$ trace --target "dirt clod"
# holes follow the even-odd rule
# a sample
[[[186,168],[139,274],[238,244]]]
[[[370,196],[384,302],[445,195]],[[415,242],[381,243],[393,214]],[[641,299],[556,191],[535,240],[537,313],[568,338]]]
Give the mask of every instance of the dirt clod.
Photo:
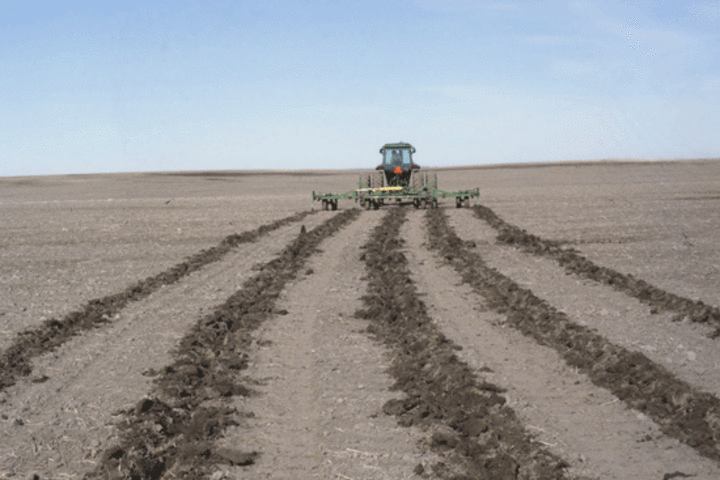
[[[218,459],[218,463],[226,463],[232,466],[246,466],[253,463],[258,454],[257,452],[252,452],[248,453],[226,448],[222,448],[215,450],[214,457]]]

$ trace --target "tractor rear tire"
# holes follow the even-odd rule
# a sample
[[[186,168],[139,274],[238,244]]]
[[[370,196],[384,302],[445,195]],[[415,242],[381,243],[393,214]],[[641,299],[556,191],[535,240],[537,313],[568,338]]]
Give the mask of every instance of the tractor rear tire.
[[[426,183],[425,180],[426,172],[421,170],[417,170],[412,172],[411,183],[411,189],[414,191],[418,191],[424,187]]]
[[[370,187],[372,172],[364,172],[359,175],[359,188],[370,188]]]
[[[376,170],[371,173],[369,177],[369,188],[383,188],[383,180],[384,176],[383,171],[378,171]]]
[[[434,185],[432,188],[436,189],[438,188],[437,177],[437,172],[433,171],[434,172],[429,172],[429,177],[427,181],[427,183],[434,183]]]

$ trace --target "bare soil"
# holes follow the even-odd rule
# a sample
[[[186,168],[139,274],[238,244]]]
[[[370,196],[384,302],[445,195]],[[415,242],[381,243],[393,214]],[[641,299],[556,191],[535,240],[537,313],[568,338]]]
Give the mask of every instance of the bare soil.
[[[714,462],[699,459],[692,449],[663,434],[657,425],[641,412],[634,411],[607,390],[593,385],[587,376],[577,370],[569,368],[555,350],[540,344],[516,330],[508,327],[506,316],[497,312],[467,284],[460,283],[455,270],[425,248],[429,240],[422,215],[414,215],[408,222],[402,234],[408,241],[407,252],[413,272],[412,276],[443,332],[462,348],[457,357],[467,362],[479,376],[504,388],[508,404],[525,423],[531,435],[552,452],[567,460],[570,465],[567,473],[585,478],[621,479],[632,478],[662,478],[665,474],[677,471],[688,472],[709,480],[718,476],[718,467]],[[477,225],[467,221],[472,212],[459,211],[450,216],[451,222],[459,233],[471,232],[478,249],[491,264],[496,258],[487,258],[498,249],[491,246],[494,236],[491,228],[489,237],[478,236]],[[582,298],[574,297],[567,287],[557,283],[573,280],[562,273],[546,283],[548,288],[559,291],[555,298],[565,299],[564,307],[572,304],[582,309]],[[527,271],[535,263],[518,261],[517,266],[525,269],[515,271],[525,286],[534,279],[528,278]],[[617,298],[601,298],[608,308]],[[508,262],[508,255],[502,255],[503,272]],[[613,329],[623,337],[627,327]],[[582,284],[576,287],[579,291],[593,290]],[[532,282],[533,287],[541,286],[541,282]]]
[[[0,478],[443,478],[649,478],[720,478],[720,381],[716,351],[720,282],[717,209],[720,196],[720,162],[712,161],[479,168],[437,172],[441,189],[481,187],[481,206],[455,210],[453,200],[442,200],[440,210],[385,207],[378,211],[354,211],[352,202],[341,202],[339,212],[310,212],[310,191],[345,191],[355,187],[357,172],[258,173],[254,172],[202,172],[11,178],[0,179],[0,333]]]

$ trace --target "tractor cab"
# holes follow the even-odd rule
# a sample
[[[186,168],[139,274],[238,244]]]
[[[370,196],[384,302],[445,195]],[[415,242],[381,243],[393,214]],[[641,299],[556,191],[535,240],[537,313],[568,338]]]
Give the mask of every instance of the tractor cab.
[[[387,185],[392,186],[408,186],[410,179],[412,170],[420,168],[419,166],[413,163],[412,155],[417,150],[408,143],[398,143],[394,144],[386,144],[379,150],[383,157],[382,164],[377,167],[377,170],[383,170],[385,174]]]

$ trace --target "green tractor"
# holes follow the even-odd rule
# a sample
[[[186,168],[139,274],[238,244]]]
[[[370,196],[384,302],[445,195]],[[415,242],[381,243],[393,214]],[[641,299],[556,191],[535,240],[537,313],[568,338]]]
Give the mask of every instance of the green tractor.
[[[479,189],[450,192],[439,190],[437,186],[437,176],[435,172],[431,172],[414,163],[412,157],[416,150],[410,143],[399,142],[386,144],[379,150],[384,159],[373,171],[361,173],[357,189],[342,194],[322,193],[313,192],[313,201],[321,201],[323,210],[338,209],[338,199],[353,199],[368,209],[377,209],[388,201],[394,201],[399,204],[406,200],[410,200],[415,208],[426,207],[437,208],[439,198],[454,197],[458,208],[464,205],[469,206],[471,198],[479,198]]]
[[[387,186],[404,186],[406,187],[410,185],[410,179],[413,172],[420,169],[420,166],[414,163],[412,157],[416,150],[409,143],[398,143],[394,144],[386,144],[380,149],[383,159],[382,163],[376,167],[376,170],[383,171]]]
[[[360,187],[374,188],[393,187],[399,187],[412,188],[416,190],[426,185],[431,176],[437,188],[436,174],[429,176],[427,170],[421,170],[420,166],[413,161],[412,155],[417,151],[410,143],[401,143],[385,144],[379,151],[383,158],[381,164],[376,167],[376,172],[361,174]]]

